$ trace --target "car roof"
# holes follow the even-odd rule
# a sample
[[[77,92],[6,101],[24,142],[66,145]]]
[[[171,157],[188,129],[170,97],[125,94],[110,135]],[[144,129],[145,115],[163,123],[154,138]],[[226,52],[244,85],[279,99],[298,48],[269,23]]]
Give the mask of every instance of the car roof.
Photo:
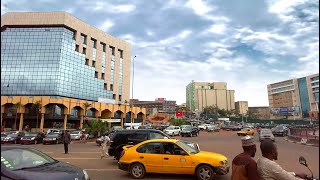
[[[176,139],[151,139],[153,140],[150,140],[142,141],[146,143],[153,142],[170,142],[174,143],[180,140]]]
[[[1,145],[1,151],[5,150],[20,149],[35,149],[33,148],[21,146],[5,146]]]

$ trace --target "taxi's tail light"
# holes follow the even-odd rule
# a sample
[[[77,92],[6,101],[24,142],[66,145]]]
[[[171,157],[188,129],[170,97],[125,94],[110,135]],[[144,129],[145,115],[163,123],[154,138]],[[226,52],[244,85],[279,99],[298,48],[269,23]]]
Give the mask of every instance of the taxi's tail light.
[[[124,156],[123,155],[125,154],[125,151],[123,150],[120,155],[120,158]]]

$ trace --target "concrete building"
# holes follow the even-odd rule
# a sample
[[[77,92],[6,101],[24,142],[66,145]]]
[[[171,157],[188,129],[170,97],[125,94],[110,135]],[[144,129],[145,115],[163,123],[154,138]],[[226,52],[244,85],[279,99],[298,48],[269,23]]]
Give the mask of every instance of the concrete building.
[[[270,119],[270,108],[267,106],[261,106],[259,107],[248,107],[248,113],[250,113],[254,115],[257,119]]]
[[[227,90],[227,83],[223,82],[211,82],[213,83],[205,82],[195,82],[193,81],[187,85],[186,88],[186,104],[188,108],[192,111],[197,111],[202,112],[205,107],[214,105],[220,108],[220,109],[231,110],[235,109],[234,96],[234,90]]]
[[[8,108],[13,103],[20,102],[25,106],[36,101],[42,101],[42,107],[46,106],[52,102],[58,102],[63,114],[69,116],[72,112],[74,105],[85,102],[94,104],[96,112],[94,117],[101,117],[101,112],[107,109],[112,113],[107,117],[113,117],[118,105],[121,112],[118,117],[123,118],[125,113],[125,107],[120,105],[125,101],[129,101],[130,91],[130,75],[131,53],[131,45],[124,41],[116,38],[64,12],[15,12],[13,13],[7,13],[1,16],[1,101],[2,109]],[[136,110],[132,109],[136,113],[145,113],[145,110],[138,108]],[[46,113],[45,107],[40,113]],[[66,105],[65,102],[70,102],[70,105]],[[20,114],[26,113],[23,109]],[[69,120],[67,116],[62,118]],[[81,123],[76,126],[82,126]],[[108,105],[112,104],[112,108]]]
[[[248,101],[238,101],[236,102],[235,103],[235,109],[236,113],[238,113],[240,115],[246,115],[248,111]]]
[[[267,85],[268,92],[269,104],[272,116],[272,118],[276,118],[280,116],[288,116],[292,119],[299,118],[306,118],[319,119],[319,73],[305,77],[297,78],[271,84]]]
[[[131,103],[135,106],[138,107],[146,108],[146,116],[159,113],[174,114],[175,114],[176,102],[177,101],[170,100],[166,100],[166,98],[157,98],[153,101],[140,101],[137,99],[131,99],[130,102]]]

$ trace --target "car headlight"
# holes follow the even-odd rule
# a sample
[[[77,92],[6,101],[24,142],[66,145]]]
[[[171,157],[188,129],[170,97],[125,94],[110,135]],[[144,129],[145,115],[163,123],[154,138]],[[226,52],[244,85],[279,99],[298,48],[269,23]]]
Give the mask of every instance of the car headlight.
[[[52,138],[52,140],[56,140],[56,138]]]
[[[83,171],[85,178],[85,180],[89,180],[89,177],[86,171],[84,169]]]
[[[35,140],[35,137],[32,137],[31,140]]]
[[[224,166],[228,165],[228,161],[226,160],[218,162],[220,163],[220,165]]]

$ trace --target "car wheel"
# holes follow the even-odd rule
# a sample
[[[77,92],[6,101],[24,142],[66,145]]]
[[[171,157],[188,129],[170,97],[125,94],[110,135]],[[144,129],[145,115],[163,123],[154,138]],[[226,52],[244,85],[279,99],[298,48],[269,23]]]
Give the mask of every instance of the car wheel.
[[[237,135],[240,136],[239,132]]]
[[[198,180],[212,180],[214,175],[215,174],[213,169],[211,169],[213,168],[207,165],[202,165],[198,167],[196,171],[196,175]]]
[[[144,166],[142,164],[138,163],[135,163],[131,165],[130,168],[130,174],[132,178],[137,179],[141,179],[145,176],[146,172]]]
[[[183,133],[181,136],[182,137],[184,137]]]

